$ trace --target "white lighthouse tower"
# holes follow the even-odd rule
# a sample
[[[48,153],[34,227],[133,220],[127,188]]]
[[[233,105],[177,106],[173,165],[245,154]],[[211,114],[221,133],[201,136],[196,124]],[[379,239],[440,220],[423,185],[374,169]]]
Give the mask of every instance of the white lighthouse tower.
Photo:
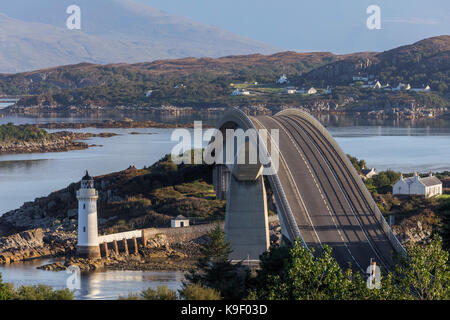
[[[78,233],[77,254],[82,257],[91,258],[100,258],[100,252],[98,240],[97,211],[97,205],[98,193],[94,187],[94,180],[86,170],[86,174],[81,181],[81,186],[76,195],[78,200]]]

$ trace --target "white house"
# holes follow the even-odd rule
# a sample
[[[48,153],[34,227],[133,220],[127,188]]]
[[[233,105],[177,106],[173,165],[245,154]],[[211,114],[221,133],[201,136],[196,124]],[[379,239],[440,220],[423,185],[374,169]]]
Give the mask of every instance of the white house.
[[[287,94],[295,94],[297,91],[295,87],[286,87],[285,89],[284,87],[284,92]]]
[[[285,74],[283,74],[277,81],[278,84],[284,84],[289,82]]]
[[[313,94],[317,93],[317,90],[314,88],[312,87],[306,90],[307,89],[301,89],[297,91],[297,93],[306,94],[312,95]]]
[[[393,88],[392,87],[392,91],[399,91],[404,90],[406,91],[411,89],[411,88],[410,84],[406,84],[406,85],[402,83],[399,83],[397,87]]]
[[[429,85],[425,86],[427,87],[421,88],[413,88],[409,89],[412,91],[419,92],[427,92],[431,91],[431,89]]]
[[[250,92],[244,89],[236,89],[230,94],[234,96],[241,95],[250,95]]]
[[[363,178],[367,179],[371,178],[376,175],[377,175],[375,168],[369,168],[371,169],[366,168],[363,168],[361,171]]]
[[[148,90],[146,93],[146,97],[150,97],[152,94],[153,90]]]
[[[374,84],[372,88],[376,89],[380,89],[382,86],[380,82],[378,81],[376,81],[375,86]]]
[[[173,219],[171,219],[171,227],[174,228],[185,227],[189,226],[189,219],[181,215],[179,215]]]
[[[442,195],[442,182],[430,172],[430,174],[428,177],[422,178],[415,172],[413,176],[409,178],[405,178],[401,174],[400,180],[394,185],[393,190],[393,195],[422,195],[426,197],[432,197]]]

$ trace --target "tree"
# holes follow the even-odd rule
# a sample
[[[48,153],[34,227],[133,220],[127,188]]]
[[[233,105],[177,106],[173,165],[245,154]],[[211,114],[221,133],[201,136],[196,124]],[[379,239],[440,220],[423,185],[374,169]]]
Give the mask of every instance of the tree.
[[[430,245],[422,246],[416,244],[409,248],[407,256],[395,257],[398,262],[393,272],[380,275],[380,288],[369,289],[363,274],[358,272],[354,273],[349,268],[344,272],[331,254],[331,249],[325,246],[323,250],[319,255],[315,255],[313,250],[304,249],[298,241],[293,248],[274,248],[261,256],[261,267],[254,282],[254,286],[248,298],[253,299],[319,300],[326,299],[373,299],[377,300],[450,299],[450,270],[448,264],[449,255],[442,247],[441,238],[434,238]]]
[[[342,272],[341,268],[335,259],[331,256],[332,251],[330,247],[325,246],[321,254],[316,256],[313,249],[309,250],[303,247],[298,240],[292,248],[273,248],[270,252],[263,255],[261,261],[261,269],[258,273],[257,288],[251,292],[250,298],[277,300],[312,300],[335,299],[352,299],[359,298],[368,290],[361,276],[353,274],[350,269],[345,273]]]
[[[209,243],[204,246],[201,250],[201,256],[196,264],[196,269],[191,270],[185,277],[188,282],[183,284],[185,289],[189,283],[196,284],[217,290],[224,299],[240,299],[246,296],[246,282],[249,276],[248,271],[239,263],[233,264],[227,259],[232,251],[230,244],[225,242],[224,233],[218,223],[216,227],[207,234],[210,239]]]
[[[405,298],[409,299],[430,300],[446,300],[450,299],[450,282],[449,253],[442,248],[442,238],[435,236],[431,243],[425,246],[421,246],[418,244],[413,244],[408,250],[408,255],[400,258],[394,273],[393,279],[393,283],[399,287],[400,291],[405,293]]]
[[[0,300],[8,300],[12,299],[13,290],[12,290],[11,286],[2,282],[2,276],[0,272]]]

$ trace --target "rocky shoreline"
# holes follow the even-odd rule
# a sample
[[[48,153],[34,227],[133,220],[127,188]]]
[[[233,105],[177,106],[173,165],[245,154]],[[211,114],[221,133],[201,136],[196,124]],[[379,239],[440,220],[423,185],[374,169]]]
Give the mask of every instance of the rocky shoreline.
[[[117,135],[113,133],[102,133],[98,134],[86,133],[76,133],[65,131],[60,131],[52,134],[53,139],[40,141],[25,141],[3,142],[0,145],[0,154],[14,154],[33,153],[64,152],[74,150],[82,150],[94,146],[78,140],[82,140],[94,137],[109,137]]]

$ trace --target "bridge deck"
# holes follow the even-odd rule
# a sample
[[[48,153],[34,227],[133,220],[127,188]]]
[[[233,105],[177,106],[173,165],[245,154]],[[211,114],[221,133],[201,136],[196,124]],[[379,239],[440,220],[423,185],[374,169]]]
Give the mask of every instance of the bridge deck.
[[[354,269],[364,272],[372,258],[376,260],[378,264],[389,270],[393,267],[392,254],[394,249],[388,237],[375,215],[375,210],[373,200],[368,198],[367,193],[355,179],[355,175],[351,171],[342,151],[338,150],[320,130],[305,119],[292,115],[279,115],[274,117],[264,116],[250,118],[256,128],[279,129],[280,166],[278,174],[283,190],[286,196],[298,227],[307,245],[320,251],[321,247],[325,244],[333,248],[334,255],[341,266],[346,267],[350,263]]]

